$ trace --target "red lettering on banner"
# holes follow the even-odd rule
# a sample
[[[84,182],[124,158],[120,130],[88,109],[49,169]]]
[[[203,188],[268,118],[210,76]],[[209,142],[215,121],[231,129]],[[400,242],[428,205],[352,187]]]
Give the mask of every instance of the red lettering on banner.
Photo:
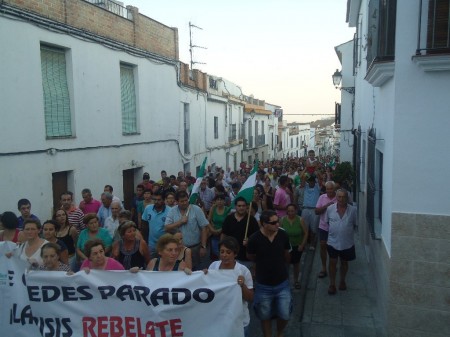
[[[183,336],[183,332],[181,330],[182,326],[181,321],[181,319],[172,319],[171,321],[170,319],[170,324],[171,336],[174,337],[179,337]]]
[[[110,336],[113,337],[123,337],[124,335],[124,331],[122,325],[122,321],[121,317],[115,316],[111,316],[110,319]]]
[[[120,337],[124,336],[131,337],[167,337],[169,333],[173,337],[180,337],[184,335],[182,328],[182,323],[181,319],[174,319],[157,322],[149,321],[141,322],[141,318],[132,317],[108,316],[95,317],[83,317],[82,321],[83,335],[85,337]]]
[[[160,329],[161,337],[166,337],[166,335],[165,326],[169,324],[169,322],[167,321],[163,321],[161,322],[156,322],[154,323],[156,327],[158,327]]]
[[[96,324],[96,322],[95,318],[91,317],[83,317],[82,321],[83,331],[83,336],[88,336],[97,337],[97,336],[94,331],[94,328]]]
[[[108,318],[107,316],[97,317],[98,323],[98,337],[107,337],[109,336],[108,331]]]
[[[125,329],[127,333],[126,334],[127,337],[136,337],[136,335],[134,331],[132,331],[135,327],[134,323],[135,318],[133,317],[125,317]]]
[[[146,328],[145,332],[146,336],[155,337],[154,323],[152,321],[148,321],[146,324]]]

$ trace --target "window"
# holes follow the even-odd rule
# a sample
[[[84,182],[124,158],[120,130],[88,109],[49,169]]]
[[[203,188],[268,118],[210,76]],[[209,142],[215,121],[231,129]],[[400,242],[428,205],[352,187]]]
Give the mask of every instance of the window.
[[[428,53],[440,53],[444,52],[448,54],[450,46],[450,19],[449,21],[450,13],[450,0],[429,0],[428,17],[427,44],[427,49]]]
[[[396,0],[370,0],[369,7],[368,29],[367,44],[368,49],[367,54],[367,64],[370,68],[374,62],[383,61],[390,61],[394,60],[395,52],[395,40],[396,18]]]
[[[186,154],[190,154],[190,125],[189,106],[188,102],[183,104],[184,128],[184,153]]]
[[[72,119],[70,105],[70,97],[67,80],[66,65],[66,53],[64,49],[41,45],[41,64],[45,121],[46,137],[50,138],[67,137],[72,136]]]
[[[121,96],[122,124],[122,132],[124,135],[129,134],[137,134],[137,124],[136,103],[136,99],[134,77],[134,67],[127,65],[121,63],[120,68]]]
[[[214,117],[214,139],[218,139],[218,117]]]
[[[209,79],[209,88],[217,90],[218,88],[217,84],[217,80],[211,77]]]
[[[335,124],[336,126],[340,126],[341,122],[341,104],[336,102],[335,105]]]
[[[376,213],[375,211],[376,216],[380,223],[381,225],[382,221],[382,209],[383,211],[382,196],[383,174],[383,153],[377,149],[376,154],[376,164],[377,170],[375,179],[376,187],[376,193],[375,197],[376,197],[375,203]],[[381,232],[380,230],[376,230],[376,232]]]
[[[376,208],[376,194],[377,190],[376,179],[376,130],[372,128],[368,130],[367,170],[367,201],[366,216],[371,234],[374,239],[375,235],[375,219],[377,215]]]

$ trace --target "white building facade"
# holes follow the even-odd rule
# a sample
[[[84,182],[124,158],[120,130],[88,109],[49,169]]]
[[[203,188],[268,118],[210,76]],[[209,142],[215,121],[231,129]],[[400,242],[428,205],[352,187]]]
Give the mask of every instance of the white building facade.
[[[353,113],[356,138],[354,146],[357,179],[355,187],[359,209],[360,236],[365,245],[369,263],[374,272],[372,287],[376,287],[379,295],[377,301],[383,319],[379,327],[381,331],[390,336],[445,336],[450,334],[449,278],[450,213],[447,183],[441,170],[449,165],[447,128],[450,122],[448,89],[450,85],[449,1],[415,0],[378,1],[370,0],[349,0],[347,15],[349,26],[356,28],[353,53],[342,51],[342,79],[354,80],[355,93],[353,110],[342,109],[342,113]]]

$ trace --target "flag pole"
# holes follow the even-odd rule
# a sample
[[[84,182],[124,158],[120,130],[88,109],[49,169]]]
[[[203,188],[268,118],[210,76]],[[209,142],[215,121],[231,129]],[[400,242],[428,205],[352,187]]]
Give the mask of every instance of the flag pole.
[[[249,226],[250,216],[251,202],[250,202],[248,210],[248,215],[247,219],[245,232],[244,239],[245,240],[247,240],[248,228]]]

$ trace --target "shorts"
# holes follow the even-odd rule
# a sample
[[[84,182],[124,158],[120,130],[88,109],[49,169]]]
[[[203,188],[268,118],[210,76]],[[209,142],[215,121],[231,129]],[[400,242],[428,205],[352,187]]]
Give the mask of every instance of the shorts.
[[[255,293],[253,306],[256,316],[261,320],[269,320],[275,318],[277,318],[288,321],[293,308],[292,297],[289,282],[290,281],[286,280],[275,286],[263,285],[255,282]]]
[[[290,252],[290,264],[295,264],[299,263],[303,252],[302,251],[298,251],[298,246],[292,246],[292,248]]]
[[[337,250],[332,247],[333,246],[327,245],[327,249],[330,259],[337,259],[338,257],[343,261],[351,261],[355,260],[356,256],[355,251],[355,247],[354,245],[351,247],[347,249],[343,250]]]
[[[320,241],[327,242],[328,238],[328,234],[329,232],[320,228],[318,229],[319,231],[319,239]]]

